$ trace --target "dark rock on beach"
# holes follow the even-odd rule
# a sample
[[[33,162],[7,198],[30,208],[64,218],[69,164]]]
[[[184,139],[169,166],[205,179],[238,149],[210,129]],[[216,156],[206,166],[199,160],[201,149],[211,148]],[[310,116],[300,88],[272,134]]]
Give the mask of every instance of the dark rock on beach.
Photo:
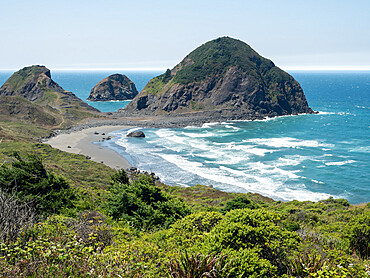
[[[145,136],[145,134],[141,131],[132,131],[134,132],[129,132],[131,133],[127,134],[127,137],[135,137],[144,138]]]
[[[294,115],[304,113],[314,113],[308,105],[302,89],[298,82],[291,76],[279,68],[271,61],[261,56],[248,45],[241,41],[227,37],[223,37],[206,43],[193,51],[180,63],[171,70],[168,69],[165,73],[150,80],[137,97],[123,109],[119,111],[122,116],[138,117],[147,116],[194,118],[197,122],[208,121],[233,120],[251,120],[284,115]]]
[[[102,101],[123,100],[129,100],[134,98],[138,93],[135,85],[127,76],[120,74],[113,74],[103,79],[93,87],[87,100],[94,101]]]

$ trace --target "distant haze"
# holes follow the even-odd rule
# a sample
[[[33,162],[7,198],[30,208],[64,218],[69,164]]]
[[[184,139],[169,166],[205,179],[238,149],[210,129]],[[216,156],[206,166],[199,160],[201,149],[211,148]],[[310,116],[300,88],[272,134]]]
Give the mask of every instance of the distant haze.
[[[0,23],[1,36],[0,53],[0,69],[15,69],[34,64],[42,64],[52,69],[160,69],[171,68],[179,62],[191,51],[207,41],[222,36],[237,38],[247,43],[263,56],[268,58],[284,69],[370,69],[370,0],[313,0],[309,1],[293,0],[267,0],[263,1],[235,0],[221,1],[195,0],[181,1],[159,0],[155,1],[81,0],[50,1],[2,0]]]

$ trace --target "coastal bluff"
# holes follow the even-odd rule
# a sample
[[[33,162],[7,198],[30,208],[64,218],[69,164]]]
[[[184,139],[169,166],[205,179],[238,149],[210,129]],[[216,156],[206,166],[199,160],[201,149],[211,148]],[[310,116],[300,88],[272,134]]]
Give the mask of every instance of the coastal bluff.
[[[134,98],[138,93],[135,84],[127,76],[120,74],[113,74],[103,79],[99,82],[93,87],[87,100],[92,101],[104,101],[125,100],[130,100]]]
[[[261,56],[248,45],[242,41],[228,37],[223,37],[207,42],[190,53],[176,66],[172,70],[168,69],[165,73],[150,80],[141,92],[124,108],[118,111],[123,116],[157,116],[167,118],[193,118],[203,122],[223,120],[250,120],[287,115],[295,115],[303,113],[315,113],[308,105],[303,91],[299,83],[290,75],[279,68],[271,61]]]

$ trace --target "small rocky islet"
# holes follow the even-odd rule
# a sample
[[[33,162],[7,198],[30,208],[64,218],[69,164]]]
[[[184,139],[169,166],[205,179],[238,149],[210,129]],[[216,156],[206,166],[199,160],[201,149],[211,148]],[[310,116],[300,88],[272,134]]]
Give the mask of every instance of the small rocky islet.
[[[130,100],[134,98],[138,93],[135,84],[127,76],[120,74],[113,74],[103,79],[99,82],[93,87],[87,100],[92,101],[115,101]]]

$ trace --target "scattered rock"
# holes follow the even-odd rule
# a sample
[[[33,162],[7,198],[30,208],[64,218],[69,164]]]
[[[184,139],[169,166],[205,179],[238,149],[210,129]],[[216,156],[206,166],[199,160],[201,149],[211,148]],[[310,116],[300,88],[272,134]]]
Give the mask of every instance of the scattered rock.
[[[127,134],[127,137],[133,137],[144,138],[145,136],[145,134],[141,131],[132,131],[134,132],[129,132],[131,133]]]

